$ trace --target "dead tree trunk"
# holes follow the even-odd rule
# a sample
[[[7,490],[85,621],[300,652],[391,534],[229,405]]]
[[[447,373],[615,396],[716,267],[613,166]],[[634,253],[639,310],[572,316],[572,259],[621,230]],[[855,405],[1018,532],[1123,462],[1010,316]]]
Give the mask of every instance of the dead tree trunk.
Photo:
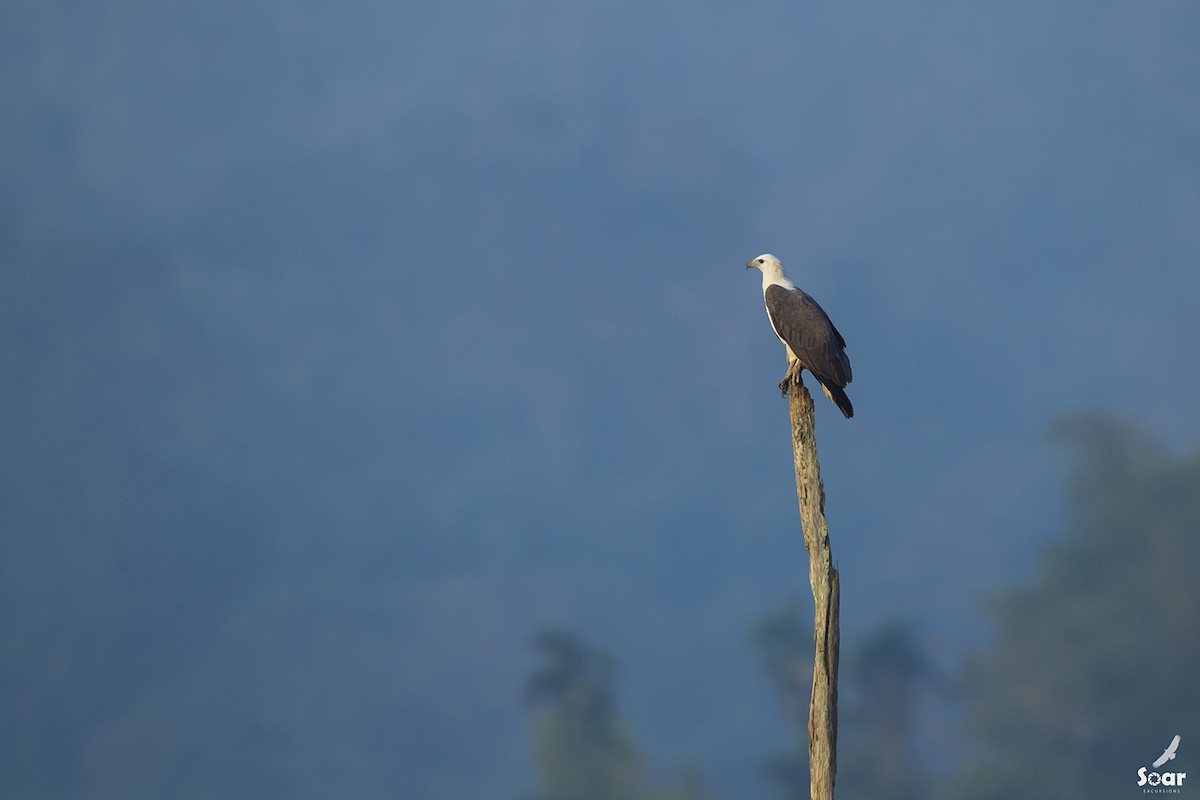
[[[839,579],[837,569],[833,566],[824,508],[824,495],[816,449],[813,400],[803,383],[798,369],[790,369],[787,378],[796,484],[805,545],[809,560],[809,576],[815,607],[814,627],[815,657],[808,729],[809,747],[810,790],[812,800],[832,800],[836,769],[837,699],[839,643]]]

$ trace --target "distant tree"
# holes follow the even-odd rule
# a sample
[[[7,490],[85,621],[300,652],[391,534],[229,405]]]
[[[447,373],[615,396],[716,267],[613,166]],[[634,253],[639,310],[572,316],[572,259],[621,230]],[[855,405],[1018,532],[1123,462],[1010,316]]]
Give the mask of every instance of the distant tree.
[[[616,713],[612,687],[615,664],[607,653],[582,643],[573,633],[552,629],[536,636],[534,644],[543,661],[526,686],[526,702],[539,709],[536,750],[538,785],[534,800],[712,800],[697,769],[690,767],[681,769],[674,782],[662,790],[650,788],[644,779],[640,756]]]
[[[916,765],[912,750],[913,722],[920,691],[933,675],[929,661],[911,629],[902,622],[892,621],[884,624],[851,651],[845,663],[847,695],[843,700],[844,718],[840,751],[839,797],[848,800],[860,798],[876,800],[913,800],[927,796],[926,782]]]
[[[858,645],[849,649],[843,663],[839,757],[837,796],[841,798],[874,798],[878,800],[904,800],[921,796],[924,785],[910,751],[912,719],[920,685],[929,675],[928,662],[910,630],[900,622],[888,622]],[[779,692],[796,724],[796,738],[787,750],[770,758],[764,767],[784,800],[807,800],[810,796],[808,765],[807,705],[812,672],[812,630],[795,600],[764,617],[752,630],[752,641],[760,656],[762,666]]]
[[[1068,532],[1062,541],[1047,552],[1031,584],[1001,596],[993,608],[997,629],[995,645],[977,655],[970,671],[971,729],[981,745],[978,757],[948,786],[945,796],[970,800],[1094,798],[1135,791],[1138,767],[1148,766],[1176,734],[1184,734],[1184,749],[1200,715],[1200,498],[1200,450],[1184,458],[1169,457],[1132,426],[1104,419],[1079,416],[1060,423],[1054,432],[1072,451]]]
[[[663,800],[714,800],[714,796],[708,790],[699,771],[693,767],[684,767],[677,775],[674,783],[663,792],[654,796]]]
[[[562,631],[548,631],[537,636],[534,643],[544,662],[531,678],[527,688],[527,701],[541,708],[536,737],[536,764],[539,787],[536,800],[642,800],[648,796],[642,781],[639,759],[627,732],[616,717],[612,694],[613,661],[608,654],[584,644],[573,635]]]
[[[791,600],[767,615],[751,628],[751,644],[759,653],[761,666],[781,697],[789,715],[796,724],[798,735],[786,751],[770,757],[765,763],[765,771],[777,787],[781,800],[805,800],[810,797],[807,724],[809,696],[812,678],[812,629],[797,601]]]

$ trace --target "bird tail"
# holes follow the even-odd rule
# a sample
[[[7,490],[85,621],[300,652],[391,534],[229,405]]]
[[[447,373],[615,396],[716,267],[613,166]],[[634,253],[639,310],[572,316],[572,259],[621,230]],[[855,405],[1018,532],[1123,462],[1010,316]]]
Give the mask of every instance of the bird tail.
[[[824,381],[820,381],[822,389],[827,398],[837,406],[846,419],[853,418],[854,411],[852,404],[842,387]]]

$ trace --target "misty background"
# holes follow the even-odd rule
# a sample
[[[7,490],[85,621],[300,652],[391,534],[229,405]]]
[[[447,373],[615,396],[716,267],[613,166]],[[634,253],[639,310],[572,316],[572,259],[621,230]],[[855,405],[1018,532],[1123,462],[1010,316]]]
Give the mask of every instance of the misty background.
[[[1146,572],[1167,601],[1194,596],[1200,427],[1200,7],[1191,2],[762,2],[295,2],[164,4],[113,1],[6,3],[0,14],[0,797],[20,798],[255,797],[538,798],[537,711],[523,699],[544,630],[569,630],[612,657],[615,703],[653,781],[693,768],[714,797],[775,797],[764,761],[794,737],[794,719],[764,673],[753,630],[788,602],[805,621],[811,610],[792,473],[787,408],[776,387],[786,365],[746,259],[772,251],[848,339],[856,417],[847,422],[818,394],[817,425],[833,553],[841,572],[843,646],[904,629],[942,688],[924,692],[905,740],[930,785],[961,778],[976,757],[968,674],[982,675],[1005,631],[989,615],[993,598],[1031,584],[1072,529],[1071,475],[1086,475],[1096,440],[1137,441],[1104,457],[1176,481],[1146,508],[1162,508],[1178,582]],[[1195,690],[1144,714],[1145,737],[1111,731],[1121,785],[1181,732],[1183,759],[1200,713]],[[1191,648],[1173,668],[1195,675],[1200,622],[1184,613],[1170,639]],[[1097,422],[1067,456],[1047,432],[1081,413]],[[1100,656],[1077,666],[1075,681],[1106,673]],[[1133,483],[1095,478],[1093,499]],[[1061,567],[1067,577],[1099,568],[1084,558]],[[1137,517],[1112,541],[1139,542]]]

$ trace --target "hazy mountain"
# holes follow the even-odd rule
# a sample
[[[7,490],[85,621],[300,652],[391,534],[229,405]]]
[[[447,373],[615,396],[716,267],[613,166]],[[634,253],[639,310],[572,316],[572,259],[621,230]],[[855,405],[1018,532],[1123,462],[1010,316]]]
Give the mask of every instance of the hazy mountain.
[[[4,676],[20,689],[19,714],[6,714],[13,791],[54,796],[204,793],[295,796],[343,785],[352,796],[511,796],[528,785],[528,743],[518,696],[532,632],[549,623],[585,631],[621,661],[623,706],[649,749],[666,764],[694,759],[727,795],[761,794],[760,760],[783,736],[784,722],[746,647],[750,622],[785,596],[807,592],[778,379],[784,364],[744,261],[769,249],[828,310],[850,342],[856,420],[818,410],[831,530],[842,574],[847,638],[896,613],[933,635],[947,660],[980,634],[979,595],[1019,576],[1060,525],[1058,472],[1041,438],[1050,418],[1078,407],[1116,411],[1175,441],[1196,439],[1197,337],[1199,13],[1186,4],[1026,3],[976,10],[949,3],[714,6],[630,3],[216,4],[184,11],[117,3],[13,5],[0,13],[0,264],[2,494],[0,548],[6,567]]]

